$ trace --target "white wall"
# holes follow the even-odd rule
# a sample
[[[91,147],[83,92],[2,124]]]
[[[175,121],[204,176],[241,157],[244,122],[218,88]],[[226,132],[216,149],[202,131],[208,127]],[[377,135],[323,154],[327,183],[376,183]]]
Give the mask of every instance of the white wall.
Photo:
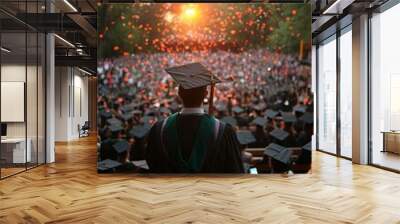
[[[32,153],[32,161],[35,162],[38,157],[40,163],[44,163],[45,144],[44,139],[45,132],[44,127],[45,123],[44,116],[44,97],[45,90],[43,89],[44,85],[42,67],[30,66],[32,65],[25,66],[25,64],[3,64],[1,67],[1,81],[22,82],[26,83],[26,108],[24,104],[21,112],[27,114],[26,121],[20,122],[6,122],[7,126],[7,138],[25,138],[26,135],[29,140]],[[1,110],[10,110],[12,109],[2,107]],[[23,89],[21,94],[25,94]],[[12,111],[7,111],[8,113],[12,113]],[[1,97],[7,97],[6,95]]]
[[[37,102],[36,95],[36,80],[32,80],[31,75],[34,75],[36,78],[36,66],[29,66],[25,67],[25,65],[11,64],[6,64],[1,66],[1,81],[6,81],[4,82],[11,81],[26,82],[25,78],[26,74],[26,68],[28,73],[28,83],[31,88],[27,88],[27,107],[31,107],[27,109],[28,131],[28,138],[30,133],[30,129],[35,130],[36,135],[36,122],[37,118],[36,111]],[[25,130],[26,122],[7,122],[7,133],[8,137],[25,137]],[[1,110],[7,110],[7,108],[1,108]]]
[[[84,76],[84,73],[80,72],[78,69],[70,67],[56,67],[56,80],[55,87],[56,85],[55,98],[55,125],[56,129],[55,136],[55,141],[67,141],[79,138],[78,125],[83,125],[85,121],[88,121],[88,78]]]

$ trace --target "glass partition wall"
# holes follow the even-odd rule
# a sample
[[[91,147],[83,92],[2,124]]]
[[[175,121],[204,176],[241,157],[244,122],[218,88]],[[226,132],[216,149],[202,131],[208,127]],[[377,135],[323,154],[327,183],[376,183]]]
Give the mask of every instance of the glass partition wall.
[[[400,32],[397,27],[400,20],[400,4],[398,4],[380,13],[373,14],[371,19],[371,51],[370,98],[370,138],[371,142],[370,155],[370,162],[374,165],[393,170],[400,171],[400,71],[399,55],[400,49],[399,41],[400,39]]]
[[[320,44],[317,51],[318,57],[318,97],[317,101],[318,105],[318,145],[319,150],[334,154],[336,153],[337,128],[336,121],[336,100],[337,91],[336,84],[337,79],[336,64],[336,36],[334,35]]]
[[[45,68],[45,34],[20,21],[17,17],[22,15],[17,13],[15,17],[2,9],[0,12],[0,45],[1,49],[0,64],[0,79],[1,83],[0,88],[1,92],[0,103],[1,138],[0,151],[0,178],[2,179],[15,174],[45,163]],[[29,2],[25,1],[21,1],[17,3],[18,9],[24,12],[34,13],[41,9],[39,5],[41,1]]]
[[[352,39],[351,24],[330,37],[319,43],[317,49],[317,141],[317,150],[349,159],[352,157],[352,106]]]

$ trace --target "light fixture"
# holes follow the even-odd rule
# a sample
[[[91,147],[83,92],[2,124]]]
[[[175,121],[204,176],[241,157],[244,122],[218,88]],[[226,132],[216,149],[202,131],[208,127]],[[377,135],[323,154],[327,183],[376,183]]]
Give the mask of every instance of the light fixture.
[[[333,14],[342,14],[344,9],[346,8],[354,2],[356,0],[337,0],[326,9],[324,11],[322,14],[326,15]]]
[[[60,36],[56,34],[53,35],[58,38],[58,39],[62,41],[69,46],[73,48],[75,48],[75,45],[65,39]]]
[[[67,0],[63,0],[65,4],[67,4],[74,12],[78,12],[78,10]]]
[[[1,47],[1,49],[0,47],[1,51],[3,51],[7,53],[10,53],[12,51],[4,47]]]
[[[90,76],[93,75],[91,73],[85,70],[78,67],[78,71],[79,70],[84,73]]]

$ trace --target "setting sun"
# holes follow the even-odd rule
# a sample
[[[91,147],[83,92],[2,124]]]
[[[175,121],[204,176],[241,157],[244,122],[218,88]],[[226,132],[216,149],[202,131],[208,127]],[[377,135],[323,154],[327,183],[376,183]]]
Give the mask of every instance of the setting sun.
[[[187,21],[191,21],[195,19],[197,17],[198,13],[198,9],[193,5],[184,5],[183,9],[182,10],[182,19],[186,20]]]
[[[196,14],[196,10],[193,8],[186,8],[184,12],[186,17],[191,18],[195,16]]]

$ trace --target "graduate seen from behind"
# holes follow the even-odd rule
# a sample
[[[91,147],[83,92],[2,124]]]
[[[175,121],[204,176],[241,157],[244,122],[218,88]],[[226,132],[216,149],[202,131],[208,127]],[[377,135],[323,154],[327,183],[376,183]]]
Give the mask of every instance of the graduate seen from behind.
[[[157,173],[245,173],[241,159],[240,146],[235,133],[232,127],[205,113],[202,105],[204,100],[208,96],[207,86],[212,85],[222,81],[212,75],[204,66],[199,63],[193,63],[165,69],[179,85],[178,93],[183,103],[183,110],[170,116],[165,119],[154,124],[150,131],[146,153],[146,160],[150,168],[150,172]]]

